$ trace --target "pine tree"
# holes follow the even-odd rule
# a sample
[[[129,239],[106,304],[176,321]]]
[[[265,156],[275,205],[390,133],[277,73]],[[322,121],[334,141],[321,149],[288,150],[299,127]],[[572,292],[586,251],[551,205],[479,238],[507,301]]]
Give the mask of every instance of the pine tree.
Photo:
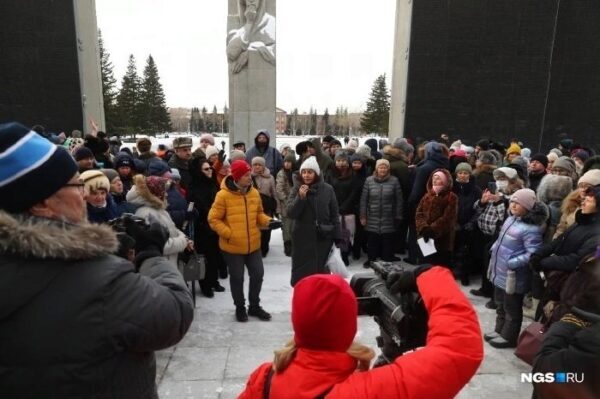
[[[141,114],[141,125],[144,131],[149,134],[154,134],[158,132],[167,132],[172,130],[170,118],[169,116],[164,93],[159,77],[157,67],[151,55],[149,54],[143,75],[144,77],[142,85],[140,106]]]
[[[367,108],[361,119],[361,127],[365,132],[383,134],[387,135],[389,122],[390,99],[385,80],[385,74],[380,76],[375,80],[369,100],[367,104]]]
[[[331,127],[329,124],[330,114],[329,116],[328,108],[326,108],[322,119],[323,120],[324,134],[329,134],[331,129]]]
[[[116,81],[113,70],[113,66],[108,53],[104,47],[101,31],[98,29],[98,41],[100,60],[101,71],[102,89],[106,130],[111,133],[117,129],[116,100],[117,96]]]
[[[141,85],[137,70],[134,56],[130,54],[127,69],[121,84],[121,89],[117,97],[117,115],[119,129],[129,134],[135,134],[139,132],[141,127],[140,106]]]
[[[212,128],[211,132],[215,132],[220,131],[220,121],[218,115],[218,111],[216,105],[215,106],[214,104],[213,109],[211,116],[211,120]]]

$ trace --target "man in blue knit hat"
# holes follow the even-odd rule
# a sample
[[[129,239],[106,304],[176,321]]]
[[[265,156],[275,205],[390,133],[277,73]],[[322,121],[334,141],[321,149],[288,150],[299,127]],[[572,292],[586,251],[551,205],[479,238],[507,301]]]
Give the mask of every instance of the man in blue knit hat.
[[[126,222],[127,231],[136,241],[135,265],[114,255],[119,246],[116,234],[109,226],[89,224],[86,220],[86,206],[83,196],[85,183],[80,179],[77,165],[65,148],[57,146],[20,123],[0,124],[0,275],[0,365],[0,397],[57,397],[64,398],[97,397],[158,398],[155,385],[156,371],[154,351],[176,344],[186,332],[193,318],[192,298],[176,267],[161,256],[168,234],[160,225],[140,226],[132,221]]]

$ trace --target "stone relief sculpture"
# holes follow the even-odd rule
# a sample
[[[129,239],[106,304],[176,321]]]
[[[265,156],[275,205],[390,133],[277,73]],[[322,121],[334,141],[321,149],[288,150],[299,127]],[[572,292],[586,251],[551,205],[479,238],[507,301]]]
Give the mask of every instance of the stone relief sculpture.
[[[263,59],[273,65],[275,65],[275,17],[266,12],[265,0],[238,0],[238,8],[239,12],[240,28],[232,30],[228,33],[227,42],[227,56],[233,73],[237,74],[248,64],[249,52],[254,51],[259,53]]]

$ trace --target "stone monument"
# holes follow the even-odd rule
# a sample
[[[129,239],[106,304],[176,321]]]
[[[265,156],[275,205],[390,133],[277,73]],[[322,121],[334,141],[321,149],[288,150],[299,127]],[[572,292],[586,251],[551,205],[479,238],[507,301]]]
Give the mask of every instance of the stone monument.
[[[228,32],[227,39],[227,54],[229,69],[229,113],[230,143],[243,140],[248,148],[254,145],[254,138],[258,130],[267,129],[272,135],[271,145],[275,145],[276,93],[276,32],[275,17],[276,13],[275,0],[229,0]]]

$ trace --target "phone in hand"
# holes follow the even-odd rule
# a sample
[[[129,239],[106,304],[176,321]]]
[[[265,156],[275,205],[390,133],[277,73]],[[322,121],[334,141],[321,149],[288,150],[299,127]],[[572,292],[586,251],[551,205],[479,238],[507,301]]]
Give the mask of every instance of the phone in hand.
[[[497,186],[495,182],[493,180],[492,182],[488,182],[487,186],[487,190],[492,194],[496,194],[497,188]]]

